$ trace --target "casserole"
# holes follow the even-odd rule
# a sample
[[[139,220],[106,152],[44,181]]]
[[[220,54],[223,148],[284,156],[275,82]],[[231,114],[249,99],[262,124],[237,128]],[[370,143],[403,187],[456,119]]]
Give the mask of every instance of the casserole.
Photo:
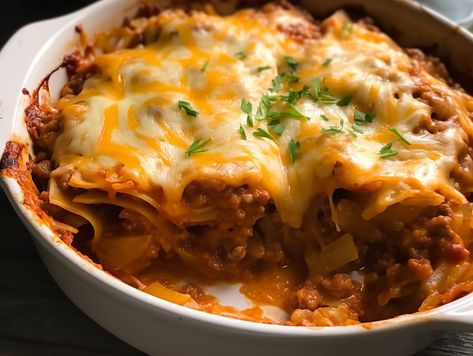
[[[369,336],[370,334],[373,339],[375,339],[375,335],[379,336],[381,335],[379,330],[384,330],[384,326],[390,328],[386,325],[392,326],[390,325],[394,325],[398,322],[402,322],[400,321],[406,322],[405,318],[409,319],[409,317],[402,317],[398,319],[385,322],[385,324],[381,323],[379,329],[376,327],[373,329],[369,331]],[[325,334],[327,335],[331,334],[325,331],[327,330],[319,330],[320,334],[316,335],[314,334],[311,338],[313,343],[317,339],[319,338],[317,337]],[[341,338],[342,334],[349,333],[349,328],[348,328],[341,330],[337,330]],[[308,330],[302,331],[298,331],[290,330],[292,331],[287,330],[288,334],[292,334],[297,333],[303,334]],[[368,9],[368,13],[373,13],[376,18],[376,7],[375,5],[373,9]],[[333,352],[337,352],[336,348],[332,345],[328,351]],[[416,316],[415,320],[421,320],[423,316],[417,315]],[[274,347],[276,347],[277,343],[275,340],[270,342]],[[168,350],[165,345],[161,345],[162,349],[160,350]],[[90,28],[92,26],[88,26],[87,22],[88,21],[84,20],[84,25],[89,27]],[[277,329],[272,329],[271,332],[276,333],[278,332]],[[291,347],[288,345],[290,344],[289,340],[286,340],[287,347]],[[305,339],[304,341],[300,340],[300,344],[305,344]],[[54,52],[49,50],[49,54],[54,54]],[[253,329],[253,326],[248,326],[249,329]],[[428,318],[429,317],[432,317],[433,314],[429,314]],[[278,348],[280,352],[283,348]],[[360,340],[362,339],[362,336],[359,336]],[[327,338],[327,343],[328,341],[331,338]],[[66,291],[67,291],[67,287],[64,287]],[[226,321],[222,321],[222,323],[226,323]],[[414,323],[411,325],[415,325],[418,323]],[[140,330],[140,332],[144,332],[144,330]],[[455,304],[456,303],[452,303],[450,306]],[[268,332],[271,328],[268,327]],[[311,350],[307,349],[308,353]],[[310,8],[310,4],[308,4],[309,9]],[[59,48],[57,52],[60,52]],[[450,40],[448,43],[451,44]],[[398,4],[397,6],[402,6]],[[84,307],[88,307],[90,306],[86,306]],[[180,353],[178,350],[178,354]],[[14,132],[17,133],[18,135],[18,132]],[[263,338],[260,339],[263,340]],[[255,347],[257,347],[256,344]],[[21,114],[21,109],[20,112]],[[394,330],[396,329],[395,327]],[[281,330],[283,329],[278,329]],[[337,334],[332,334],[335,335]],[[306,341],[309,342],[311,341]]]

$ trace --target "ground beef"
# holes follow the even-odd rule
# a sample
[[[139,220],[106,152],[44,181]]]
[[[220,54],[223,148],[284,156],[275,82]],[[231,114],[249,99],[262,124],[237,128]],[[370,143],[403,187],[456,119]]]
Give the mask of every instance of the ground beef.
[[[315,288],[309,286],[305,286],[297,291],[297,300],[298,308],[303,309],[314,310],[318,308],[321,302],[321,298],[320,295]]]
[[[191,236],[187,248],[205,250],[207,256],[206,261],[213,269],[222,270],[229,266],[233,266],[246,257],[247,251],[247,239],[253,235],[253,226],[263,215],[270,196],[265,190],[246,186],[234,187],[229,186],[220,181],[210,180],[190,183],[183,193],[183,202],[191,208],[215,208],[217,217],[211,221],[197,224],[185,223]]]
[[[324,278],[320,284],[326,294],[330,294],[332,296],[337,299],[345,299],[356,295],[360,293],[361,289],[361,284],[353,280],[348,274],[344,273],[338,273],[333,276]]]

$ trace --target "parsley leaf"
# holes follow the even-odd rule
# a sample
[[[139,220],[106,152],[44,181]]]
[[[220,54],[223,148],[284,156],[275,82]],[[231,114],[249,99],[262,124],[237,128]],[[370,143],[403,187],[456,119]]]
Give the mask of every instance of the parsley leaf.
[[[318,102],[322,103],[320,104],[331,105],[335,104],[340,100],[338,100],[330,94],[325,90],[323,90],[320,94],[318,98]]]
[[[281,112],[269,112],[265,115],[272,118],[276,118],[287,117],[287,116],[297,118],[299,119],[308,118],[298,110],[294,105],[290,104],[289,104],[288,108],[285,110]]]
[[[314,99],[315,101],[319,100],[321,93],[321,87],[320,80],[321,79],[317,78],[313,80],[312,81],[311,83],[314,90]]]
[[[255,137],[262,138],[266,138],[272,140],[274,140],[273,136],[266,131],[266,130],[259,128],[253,132],[253,134]]]
[[[333,59],[332,58],[328,58],[326,59],[322,62],[322,66],[326,67],[330,65],[332,63]]]
[[[248,101],[244,100],[246,99],[244,97],[241,102],[241,107],[242,111],[248,115],[251,115],[252,113],[252,103]]]
[[[329,118],[325,115],[323,114],[320,116],[322,120],[327,121],[329,121]]]
[[[206,61],[205,61],[200,70],[201,73],[205,73],[205,72],[207,69],[209,64],[209,60],[208,60]]]
[[[178,100],[178,108],[185,111],[187,115],[196,118],[199,114],[199,112],[194,109],[189,102],[180,100],[179,102]]]
[[[294,58],[290,56],[285,56],[285,59],[288,66],[289,70],[291,73],[295,73],[298,69],[299,65],[299,62]]]
[[[371,112],[365,113],[355,110],[354,115],[354,120],[356,125],[362,125],[365,123],[372,123],[375,117],[375,114]]]
[[[353,131],[357,133],[363,134],[364,132],[360,126],[359,126],[355,123],[352,127]]]
[[[322,133],[327,134],[338,134],[343,132],[344,124],[343,118],[342,120],[341,118],[339,126],[331,126],[327,129],[325,129],[321,130]]]
[[[241,60],[245,60],[243,59],[247,58],[247,52],[243,50],[241,51],[240,51],[236,53],[235,52],[235,57],[236,57]]]
[[[261,120],[265,118],[266,117],[266,113],[270,110],[273,104],[276,100],[276,96],[270,96],[265,94],[262,97],[256,113],[256,118],[257,120]]]
[[[281,122],[280,119],[274,119],[270,121],[268,125],[269,125],[274,132],[279,136],[281,136],[284,131],[285,127],[284,126]]]
[[[258,72],[256,73],[260,73],[262,72],[270,69],[272,67],[270,66],[259,66],[261,67],[257,67],[256,71]]]
[[[251,102],[245,100],[245,98],[243,98],[241,102],[241,110],[245,113],[247,114],[247,124],[249,127],[253,127],[253,123],[252,114],[253,107]]]
[[[392,150],[392,143],[388,143],[380,149],[379,154],[381,159],[384,159],[395,156],[399,153],[396,151]]]
[[[280,100],[285,101],[291,104],[294,104],[304,96],[309,94],[310,87],[306,85],[302,88],[302,89],[298,91],[290,90],[289,91],[287,95],[281,95],[279,98]]]
[[[408,145],[411,145],[412,143],[412,142],[408,140],[404,135],[395,128],[390,128],[389,131],[390,131],[394,134],[402,141]]]
[[[243,140],[247,140],[247,136],[245,131],[241,124],[240,123],[239,131],[240,135]]]
[[[293,139],[291,139],[288,145],[288,149],[290,156],[292,164],[294,164],[298,156],[300,149],[300,142]]]
[[[351,101],[353,96],[352,95],[348,95],[341,99],[342,100],[337,101],[337,105],[341,107],[343,107],[348,106]]]
[[[271,86],[269,90],[276,92],[281,90],[283,85],[283,81],[286,76],[286,74],[284,73],[278,73],[272,81]]]
[[[207,149],[203,148],[211,142],[211,138],[210,138],[204,141],[200,140],[196,140],[190,145],[186,151],[186,153],[189,157],[193,154],[196,154],[206,152],[209,150]]]

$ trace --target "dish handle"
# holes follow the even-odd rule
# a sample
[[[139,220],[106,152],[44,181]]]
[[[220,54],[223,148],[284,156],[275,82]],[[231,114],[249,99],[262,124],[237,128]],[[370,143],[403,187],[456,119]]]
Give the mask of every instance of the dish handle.
[[[39,58],[48,47],[46,45],[49,41],[53,41],[57,33],[61,28],[75,17],[77,13],[84,10],[78,10],[80,11],[57,18],[33,23],[20,28],[3,47],[0,52],[0,120],[7,120],[11,126],[9,127],[2,126],[0,133],[0,153],[2,152],[14,125],[21,125],[15,119],[22,116],[19,110],[23,110],[24,104],[27,100],[26,95],[22,95],[23,88],[28,87],[26,79],[42,75],[38,74],[31,76],[29,72]],[[16,133],[25,131],[24,128],[20,128]],[[32,78],[38,82],[43,78]]]

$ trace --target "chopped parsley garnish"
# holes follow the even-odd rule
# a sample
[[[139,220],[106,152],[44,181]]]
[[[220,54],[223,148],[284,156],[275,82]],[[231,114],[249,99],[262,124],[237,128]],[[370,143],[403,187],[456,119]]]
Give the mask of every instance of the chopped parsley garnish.
[[[348,21],[344,23],[342,29],[345,32],[350,34],[353,33],[353,29],[354,25],[352,22]]]
[[[370,112],[369,113],[365,113],[355,110],[354,114],[354,118],[355,122],[357,125],[361,125],[365,123],[372,123],[375,117],[375,114]]]
[[[288,145],[288,149],[292,164],[294,164],[299,154],[300,148],[300,142],[293,139],[291,139]]]
[[[191,155],[201,153],[206,152],[209,150],[204,148],[207,145],[211,142],[211,138],[208,139],[203,141],[201,140],[196,140],[190,145],[186,151],[186,154],[190,157]]]
[[[290,116],[289,117],[299,118],[297,119],[308,118],[298,110],[294,105],[290,104],[289,104],[288,108],[285,110],[281,112],[269,112],[265,115],[272,118],[278,118]]]
[[[266,116],[267,113],[271,108],[274,102],[276,101],[277,97],[275,96],[270,96],[265,94],[262,97],[256,113],[256,119],[259,120],[263,120]]]
[[[317,78],[313,80],[312,81],[311,83],[314,90],[314,99],[315,101],[319,100],[321,93],[321,87],[320,80],[321,79]]]
[[[349,105],[351,101],[353,96],[352,95],[348,95],[346,96],[340,100],[337,101],[337,105],[341,107],[344,107]]]
[[[329,118],[325,115],[323,114],[320,116],[322,120],[327,121],[329,121]]]
[[[178,108],[185,111],[187,115],[196,118],[199,114],[199,112],[194,109],[189,102],[180,100],[178,103]]]
[[[270,66],[261,66],[256,69],[257,73],[261,73],[262,72],[270,69],[272,67]]]
[[[247,101],[243,98],[241,102],[241,108],[243,112],[247,114],[247,124],[249,127],[253,127],[252,110],[252,103]]]
[[[360,126],[359,127],[356,123],[352,126],[352,130],[356,133],[363,134],[364,132]]]
[[[333,59],[332,58],[328,58],[326,59],[322,62],[322,66],[326,67],[330,65],[332,63]]]
[[[287,80],[291,83],[295,83],[299,82],[299,78],[294,74],[297,72],[299,66],[299,62],[294,58],[290,56],[285,56],[285,59],[289,70],[289,74],[286,76]]]
[[[239,131],[240,135],[243,140],[247,140],[247,136],[245,131],[241,124],[240,123]]]
[[[412,143],[412,142],[408,140],[404,135],[395,128],[390,128],[389,131],[390,131],[397,136],[400,140],[408,145],[411,145]]]
[[[310,87],[306,85],[305,84],[303,88],[302,89],[298,91],[290,90],[289,91],[287,95],[283,95],[279,96],[280,100],[285,101],[291,104],[294,104],[299,100],[306,95],[309,95]]]
[[[338,134],[343,132],[344,124],[343,118],[342,120],[341,118],[339,126],[331,126],[327,129],[325,129],[321,130],[322,133],[327,134]]]
[[[273,136],[265,130],[260,128],[257,128],[253,133],[254,136],[260,138],[266,138],[272,140],[274,140]]]
[[[338,99],[334,97],[325,90],[322,90],[318,98],[318,102],[322,104],[328,105],[332,105],[337,103],[339,101]]]
[[[395,156],[399,153],[396,151],[392,150],[392,143],[388,143],[380,149],[379,154],[381,159],[384,159]]]
[[[289,69],[290,73],[294,73],[298,70],[299,64],[299,62],[294,58],[290,56],[285,56],[285,59]]]
[[[201,73],[204,73],[207,69],[209,64],[209,60],[205,61],[200,70]]]
[[[277,136],[281,136],[284,131],[285,127],[284,126],[281,122],[280,119],[274,119],[270,121],[268,125],[277,135]]]
[[[281,90],[283,85],[283,81],[286,76],[286,74],[284,73],[278,73],[272,81],[270,89],[271,91],[276,92]]]
[[[235,52],[235,57],[236,57],[241,60],[245,60],[243,59],[247,58],[247,52],[243,50],[241,51],[240,51],[236,53]]]

